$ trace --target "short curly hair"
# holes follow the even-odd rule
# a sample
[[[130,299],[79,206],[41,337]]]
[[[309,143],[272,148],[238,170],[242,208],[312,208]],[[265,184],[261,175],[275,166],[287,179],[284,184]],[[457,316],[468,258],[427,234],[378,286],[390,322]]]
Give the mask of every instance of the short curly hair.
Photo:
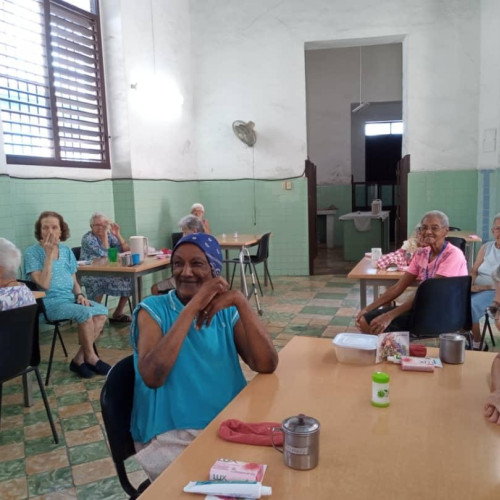
[[[64,220],[62,216],[56,212],[52,211],[43,211],[35,223],[35,229],[34,234],[37,241],[41,241],[42,238],[41,233],[41,223],[42,219],[49,217],[54,217],[58,219],[60,228],[61,230],[61,234],[60,241],[66,241],[70,235],[70,231],[68,225]]]

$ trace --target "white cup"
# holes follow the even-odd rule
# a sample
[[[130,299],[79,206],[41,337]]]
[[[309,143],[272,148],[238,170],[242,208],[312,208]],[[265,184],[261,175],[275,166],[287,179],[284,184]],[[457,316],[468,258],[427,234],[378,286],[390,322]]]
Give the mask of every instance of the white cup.
[[[373,268],[377,268],[377,261],[381,258],[382,254],[382,252],[381,248],[372,248],[371,251],[371,263]]]

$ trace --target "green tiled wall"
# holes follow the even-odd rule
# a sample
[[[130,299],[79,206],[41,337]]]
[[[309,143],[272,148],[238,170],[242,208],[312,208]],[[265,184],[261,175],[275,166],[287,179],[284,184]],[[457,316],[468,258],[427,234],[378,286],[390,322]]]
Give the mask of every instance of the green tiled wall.
[[[337,219],[341,216],[352,211],[352,198],[351,185],[317,185],[317,205],[318,209],[324,209],[329,208],[332,204],[336,206],[338,210],[335,216],[334,231],[334,247],[343,246],[343,237],[342,222]],[[326,241],[325,217],[319,217],[317,221],[320,241]]]
[[[242,233],[259,233],[271,231],[269,264],[271,275],[308,275],[308,233],[307,210],[307,182],[305,178],[291,179],[292,190],[282,190],[282,181],[245,180],[231,181],[200,181],[200,201],[205,205],[206,215],[210,222],[212,233],[217,234],[223,233],[231,234],[235,231]]]
[[[308,273],[307,212],[307,185],[305,179],[292,179],[293,189],[288,191],[281,190],[282,181],[200,181],[178,182],[162,180],[107,180],[90,182],[55,179],[21,179],[0,175],[0,236],[10,239],[22,250],[35,243],[33,232],[34,222],[42,210],[53,210],[62,214],[70,226],[71,236],[67,242],[68,246],[80,246],[82,235],[89,230],[89,218],[93,212],[99,211],[116,220],[121,226],[125,238],[135,234],[148,236],[150,246],[157,248],[171,247],[171,233],[178,231],[177,221],[187,213],[194,202],[201,202],[205,205],[207,217],[210,221],[213,233],[231,233],[237,230],[242,233],[272,231],[269,262],[271,274],[280,275],[304,275]],[[147,293],[152,283],[168,273],[163,272],[143,278],[143,292]]]
[[[478,176],[478,171],[473,170],[465,171],[410,172],[408,179],[408,229],[414,228],[424,213],[430,210],[440,210],[448,214],[450,225],[457,226],[465,230],[477,231]]]

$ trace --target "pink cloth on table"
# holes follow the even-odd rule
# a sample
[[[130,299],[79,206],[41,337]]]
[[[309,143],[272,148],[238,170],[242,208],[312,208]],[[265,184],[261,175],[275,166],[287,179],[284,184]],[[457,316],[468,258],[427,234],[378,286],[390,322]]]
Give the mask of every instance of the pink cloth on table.
[[[281,423],[273,422],[246,423],[236,419],[230,419],[223,421],[220,425],[218,435],[223,439],[229,441],[253,445],[272,446],[271,431],[273,427],[281,427]],[[283,432],[275,433],[274,443],[280,447],[283,443]]]
[[[436,259],[429,263],[428,261],[431,248],[425,247],[418,249],[415,253],[408,267],[407,272],[416,276],[418,280],[423,281],[426,279],[425,274],[426,267],[428,270],[428,278],[432,278],[437,275],[445,277],[449,277],[464,276],[468,275],[467,264],[463,252],[457,247],[449,243],[439,257],[436,265]]]
[[[394,252],[389,253],[384,255],[378,259],[377,264],[378,269],[386,269],[390,264],[394,264],[398,266],[408,266],[407,256],[407,252],[403,249],[399,249]]]

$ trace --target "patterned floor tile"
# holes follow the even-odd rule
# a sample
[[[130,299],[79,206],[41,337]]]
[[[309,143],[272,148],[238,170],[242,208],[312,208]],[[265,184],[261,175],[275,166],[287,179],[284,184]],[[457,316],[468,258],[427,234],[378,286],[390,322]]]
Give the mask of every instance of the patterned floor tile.
[[[0,462],[0,482],[2,482],[20,476],[24,476],[24,459],[17,459],[15,460],[11,460],[3,462]]]
[[[56,469],[42,473],[28,476],[28,487],[30,496],[42,495],[62,490],[73,487],[73,481],[70,467],[64,467],[66,468]]]
[[[86,444],[78,445],[69,449],[69,457],[71,465],[78,465],[84,463],[90,462],[104,458],[109,457],[109,454],[106,442],[103,440]]]
[[[77,491],[78,499],[85,500],[85,499],[100,500],[124,500],[128,498],[122,489],[117,478],[114,477],[76,487]]]
[[[26,477],[20,477],[12,479],[6,481],[0,482],[0,498],[3,500],[20,500],[28,498],[28,488],[27,481]]]
[[[106,458],[73,466],[72,468],[74,484],[77,486],[102,480],[102,479],[115,477],[116,473],[115,468],[111,457]],[[94,498],[93,496],[88,498]]]
[[[61,448],[48,452],[27,457],[26,462],[26,472],[28,475],[32,475],[50,471],[54,469],[60,469],[69,466],[69,463],[66,448],[61,447]]]
[[[65,433],[66,442],[68,447],[74,447],[80,445],[103,440],[104,436],[102,429],[99,424],[86,429],[80,430],[69,431]]]

